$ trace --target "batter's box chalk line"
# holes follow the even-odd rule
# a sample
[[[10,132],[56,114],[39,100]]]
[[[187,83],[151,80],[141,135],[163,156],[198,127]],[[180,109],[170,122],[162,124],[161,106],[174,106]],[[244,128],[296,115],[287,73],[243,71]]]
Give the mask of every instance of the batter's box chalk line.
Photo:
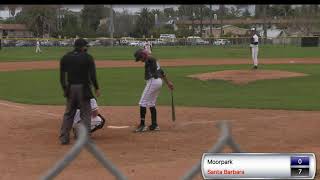
[[[38,110],[32,110],[35,112],[40,115],[45,115],[50,116],[56,118],[60,118],[63,117],[56,114],[42,111]],[[8,103],[4,103],[0,102],[0,105],[9,107],[23,110],[27,108],[26,107],[17,105],[10,104]],[[121,126],[117,126],[109,125],[111,126],[106,126],[107,128],[114,129],[123,129],[130,128],[130,126],[125,125]]]
[[[78,156],[82,149],[82,148],[86,148],[103,166],[107,170],[113,175],[114,175],[117,180],[127,180],[128,178],[110,161],[94,143],[89,137],[87,130],[83,124],[80,124],[77,129],[79,135],[77,140],[74,146],[70,150],[70,151],[66,153],[64,157],[60,160],[50,169],[46,172],[44,176],[41,177],[41,180],[51,180],[59,174]],[[222,131],[218,140],[208,152],[215,153],[221,152],[226,145],[230,146],[234,152],[241,152],[239,145],[235,143],[232,137],[230,129],[226,121],[222,121],[218,124],[218,128]],[[200,173],[201,169],[201,163],[199,160],[181,179],[184,180],[189,180],[193,179],[196,175]]]

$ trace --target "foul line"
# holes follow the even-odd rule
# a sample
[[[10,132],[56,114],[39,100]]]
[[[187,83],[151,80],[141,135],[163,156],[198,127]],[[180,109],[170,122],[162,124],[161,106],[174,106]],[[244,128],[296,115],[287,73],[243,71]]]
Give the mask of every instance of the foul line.
[[[129,128],[131,126],[107,126],[107,128],[116,129],[120,129]]]
[[[5,103],[0,102],[0,105],[7,106],[7,107],[11,107],[19,109],[26,109],[26,107],[16,105]],[[39,114],[46,115],[47,115],[58,118],[59,117],[61,116],[52,113],[44,112],[39,110],[35,110],[33,111]],[[116,129],[123,129],[131,127],[129,126],[107,126],[107,128]]]
[[[20,109],[25,109],[25,107],[13,105],[12,104],[2,103],[0,101],[0,105],[11,107],[17,108]]]

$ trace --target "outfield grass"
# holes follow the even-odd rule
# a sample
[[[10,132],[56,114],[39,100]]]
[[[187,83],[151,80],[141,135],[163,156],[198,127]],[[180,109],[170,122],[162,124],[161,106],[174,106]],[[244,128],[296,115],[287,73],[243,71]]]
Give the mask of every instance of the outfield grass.
[[[175,93],[175,101],[177,105],[182,106],[221,107],[250,108],[255,108],[305,110],[320,110],[320,105],[319,101],[320,97],[319,89],[320,89],[320,65],[265,65],[262,69],[275,69],[306,73],[311,75],[309,76],[285,79],[256,81],[247,85],[235,85],[225,81],[220,80],[202,81],[185,77],[191,74],[231,69],[244,69],[251,68],[247,65],[208,66],[190,67],[178,67],[166,68],[167,73],[174,83],[176,88]],[[0,72],[0,99],[4,99],[21,103],[42,104],[64,104],[64,100],[59,83],[58,70],[41,70],[37,71]],[[102,95],[99,99],[99,105],[136,105],[144,88],[143,69],[139,68],[109,68],[107,69],[98,69],[98,79],[101,87]],[[171,103],[169,92],[164,86],[158,101],[160,105],[168,105]]]
[[[250,56],[249,47],[218,47],[214,46],[198,47],[192,46],[194,47],[181,46],[175,47],[172,46],[168,47],[153,47],[153,55],[161,59],[193,59],[210,58],[214,59],[225,58],[249,58]],[[0,52],[0,62],[11,61],[28,61],[51,60],[59,60],[64,54],[73,49],[70,47],[42,47],[43,54],[35,54],[35,47],[5,47]],[[261,46],[259,52],[259,58],[295,58],[320,57],[320,48],[318,47],[274,46]],[[138,47],[91,47],[90,52],[96,60],[128,60],[132,59],[133,53]]]

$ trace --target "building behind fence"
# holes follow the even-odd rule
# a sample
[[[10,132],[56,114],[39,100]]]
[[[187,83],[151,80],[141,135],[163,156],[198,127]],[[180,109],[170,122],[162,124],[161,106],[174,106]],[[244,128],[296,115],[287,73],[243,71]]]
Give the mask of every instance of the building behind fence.
[[[235,47],[247,47],[250,43],[250,37],[235,37],[213,38],[201,38],[201,41],[190,41],[190,38],[187,37],[183,38],[178,38],[169,41],[161,40],[154,38],[132,38],[125,42],[120,38],[112,38],[114,39],[100,37],[102,38],[85,38],[91,46],[112,46],[110,45],[119,46],[142,46],[147,41],[151,42],[154,47],[159,46],[209,46],[216,47],[214,46]],[[41,46],[73,46],[74,38],[58,39],[54,38],[2,38],[2,47],[14,47],[31,46],[35,46],[37,39],[39,39]],[[319,37],[315,36],[308,37],[282,37],[269,39],[271,38],[260,38],[260,46],[270,45],[274,45],[286,47],[287,46],[306,47],[308,46],[319,47],[320,45]]]

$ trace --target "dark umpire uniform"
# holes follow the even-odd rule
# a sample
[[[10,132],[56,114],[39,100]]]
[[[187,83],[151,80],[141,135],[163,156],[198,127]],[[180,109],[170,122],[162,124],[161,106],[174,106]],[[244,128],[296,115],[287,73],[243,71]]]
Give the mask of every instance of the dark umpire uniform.
[[[75,49],[63,56],[60,62],[60,82],[64,92],[64,95],[67,99],[66,109],[65,111],[61,128],[60,137],[61,144],[69,144],[69,135],[72,128],[73,123],[73,119],[78,107],[80,110],[80,115],[81,121],[87,128],[90,133],[91,116],[91,112],[90,99],[94,97],[94,96],[91,90],[91,85],[93,85],[96,91],[97,96],[99,96],[99,88],[98,83],[96,77],[96,72],[95,63],[92,56],[87,53],[88,42],[83,39],[77,39],[74,43]]]

